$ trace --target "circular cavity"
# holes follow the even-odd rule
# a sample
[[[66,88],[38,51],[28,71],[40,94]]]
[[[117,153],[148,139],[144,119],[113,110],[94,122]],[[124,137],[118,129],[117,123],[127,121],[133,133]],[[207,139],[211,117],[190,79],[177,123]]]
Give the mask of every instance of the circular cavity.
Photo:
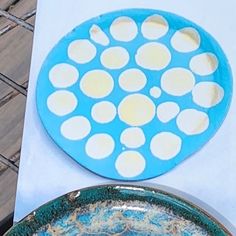
[[[155,42],[151,42],[143,45],[138,49],[136,55],[135,54],[136,63],[140,66],[146,69],[152,70],[156,70],[158,71],[163,69],[168,66],[171,60],[171,54],[167,47],[164,45],[160,43]]]
[[[107,36],[98,25],[92,25],[92,26],[89,31],[91,40],[92,40],[97,43],[101,45],[105,46],[109,45],[110,42],[108,37]]]
[[[80,64],[84,64],[89,62],[96,57],[96,48],[89,40],[83,39],[79,39],[81,40],[76,40],[71,43],[70,44],[68,48],[68,55],[70,59]]]
[[[121,74],[119,78],[119,84],[122,89],[128,92],[135,92],[139,91],[144,88],[147,82],[146,76],[145,75],[141,70],[137,69],[128,69]]]
[[[169,94],[175,96],[182,96],[190,92],[193,88],[195,84],[195,78],[191,71],[188,70],[184,68],[173,68],[168,70],[162,75],[161,80],[161,86],[164,91]]]
[[[159,15],[155,14],[156,15],[149,16],[143,23],[141,27],[141,31],[144,37],[150,40],[154,40],[159,38],[163,36],[167,33],[169,28],[168,23],[165,18]]]
[[[140,94],[133,94],[124,98],[119,105],[118,109],[118,113],[121,120],[127,124],[131,126],[140,126],[144,125],[148,123],[154,118],[155,114],[155,106],[151,99],[144,95]]]
[[[190,62],[190,67],[193,72],[201,76],[205,76],[213,74],[217,69],[219,63],[217,57],[212,53],[203,53],[193,57]]]
[[[161,89],[158,87],[155,86],[151,88],[150,90],[150,94],[153,98],[157,98],[156,99],[160,97],[162,93]]]
[[[113,79],[109,73],[105,71],[101,70],[94,70],[87,72],[82,78],[80,84],[80,88],[84,94],[88,96],[89,97],[98,99],[99,98],[103,98],[109,95],[112,91],[114,86],[114,82]]]
[[[152,138],[150,146],[151,151],[154,156],[162,160],[169,160],[177,156],[179,153],[181,149],[182,143],[182,141],[180,137],[170,132],[162,132],[160,133],[159,133]]]
[[[71,86],[76,83],[77,79],[78,81],[79,74],[78,70],[73,66],[65,63],[55,65],[50,71],[49,74],[49,79],[54,87],[59,88],[66,88]]]
[[[65,121],[61,126],[61,133],[65,138],[73,141],[80,140],[84,138],[89,134],[91,130],[91,126],[89,120],[86,118],[82,116],[75,116]]]
[[[221,102],[224,96],[224,92],[223,88],[216,83],[214,82],[199,82],[194,88],[192,92],[193,97],[193,101],[198,105],[205,108],[210,108],[215,106]]]
[[[145,136],[142,130],[142,129],[135,127],[130,127],[132,128],[128,128],[122,132],[120,139],[120,142],[126,146],[128,148],[138,148],[144,145],[145,143]]]
[[[131,41],[137,36],[138,30],[137,26],[135,22],[132,18],[128,17],[123,17],[123,16],[118,18],[113,21],[110,28],[110,32],[113,38],[118,41],[128,42]]]
[[[191,52],[197,50],[200,46],[201,39],[199,34],[196,29],[195,29],[191,27],[188,27],[181,29],[175,33],[171,40],[171,44],[174,49],[179,52],[186,53]]]
[[[128,151],[121,153],[118,157],[116,161],[115,166],[118,172],[122,177],[131,178],[135,177],[141,174],[142,174],[145,169],[146,163],[145,159],[139,152],[133,151]]]
[[[89,138],[86,144],[85,149],[88,156],[94,159],[98,159],[97,160],[106,158],[110,156],[113,152],[115,147],[115,143],[113,139],[110,135],[104,133],[102,134],[96,134]]]
[[[157,108],[157,116],[160,121],[164,123],[167,123],[176,117],[180,111],[179,105],[177,103],[173,102],[167,102],[160,104]]]
[[[113,103],[106,101],[101,101],[103,102],[96,103],[92,108],[91,114],[93,119],[98,123],[104,124],[105,123],[109,123],[109,122],[113,121],[116,115],[116,108]]]
[[[187,109],[182,111],[181,111],[177,118],[177,125],[179,129],[183,132],[188,135],[195,135],[200,134],[207,130],[207,129],[209,126],[209,118],[207,114],[203,112],[199,111],[195,109]]]
[[[65,90],[61,90],[53,93],[48,97],[47,102],[47,106],[49,110],[53,113],[58,116],[63,116],[68,114],[74,111],[78,103],[76,98],[74,94],[71,92]]]

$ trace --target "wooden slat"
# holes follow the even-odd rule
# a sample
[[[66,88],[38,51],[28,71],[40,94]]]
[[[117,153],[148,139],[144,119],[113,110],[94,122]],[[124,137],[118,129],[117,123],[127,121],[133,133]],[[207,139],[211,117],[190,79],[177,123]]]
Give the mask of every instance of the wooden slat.
[[[13,5],[15,3],[19,1],[20,0],[1,0],[0,3],[0,8],[4,10],[10,9],[8,8]]]

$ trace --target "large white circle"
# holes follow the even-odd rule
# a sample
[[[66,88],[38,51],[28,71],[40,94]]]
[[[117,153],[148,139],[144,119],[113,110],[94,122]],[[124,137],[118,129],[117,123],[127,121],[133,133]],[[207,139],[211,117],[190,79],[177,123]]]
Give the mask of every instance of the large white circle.
[[[217,69],[219,63],[217,57],[212,53],[203,53],[193,57],[190,62],[190,67],[193,72],[201,76],[205,76],[213,74]]]
[[[128,42],[131,41],[137,36],[138,30],[137,26],[134,20],[129,17],[120,17],[116,19],[115,19],[111,25],[110,30],[112,37],[118,41]]]
[[[136,92],[144,88],[147,82],[147,80],[145,75],[141,70],[137,69],[128,69],[121,74],[119,78],[119,84],[122,89],[128,92]]]
[[[143,23],[141,29],[143,36],[148,39],[152,40],[157,39],[163,36],[167,33],[169,28],[168,23],[162,16],[155,14],[156,15],[149,16]]]
[[[106,101],[101,101],[103,102],[96,103],[92,108],[91,114],[93,119],[97,122],[102,124],[111,122],[115,117],[116,115],[116,108],[113,103]]]
[[[193,101],[198,105],[205,108],[209,108],[214,106],[220,103],[222,100],[224,96],[224,92],[223,88],[216,83],[214,82],[199,82],[194,88],[192,92],[193,96]]]
[[[155,42],[151,42],[143,45],[138,49],[136,55],[135,54],[136,63],[140,66],[146,69],[152,70],[156,70],[158,71],[163,69],[168,66],[171,60],[171,54],[167,47],[164,45],[160,43]]]
[[[76,40],[71,43],[70,44],[68,48],[68,55],[70,59],[80,64],[84,64],[89,62],[96,57],[96,48],[89,40],[83,39],[79,39],[81,40]]]
[[[164,91],[169,94],[175,96],[182,96],[190,92],[193,88],[195,84],[195,78],[191,71],[188,70],[184,68],[173,68],[168,70],[162,75],[161,80],[161,86]]]
[[[91,27],[89,32],[90,34],[90,38],[95,42],[104,46],[110,45],[109,44],[110,42],[108,37],[107,36],[98,25],[92,25],[92,27]]]
[[[61,126],[61,134],[67,139],[75,141],[76,140],[80,140],[84,138],[89,134],[91,130],[91,126],[90,123],[87,118],[86,118],[82,116],[75,116],[65,121]]]
[[[136,127],[132,127],[123,131],[120,138],[120,142],[126,146],[128,148],[138,148],[144,145],[145,143],[145,136],[142,130],[142,129]]]
[[[97,98],[103,98],[109,95],[112,91],[114,86],[114,82],[113,79],[109,73],[105,71],[101,70],[94,70],[87,72],[82,78],[80,84],[80,88],[84,94],[88,96],[88,97]]]
[[[115,143],[113,139],[110,135],[104,133],[102,134],[96,134],[89,138],[86,144],[86,147],[85,147],[87,155],[92,158],[97,160],[106,158],[110,156],[114,150],[115,146]]]
[[[155,114],[155,106],[151,99],[144,95],[140,94],[133,94],[124,98],[119,105],[118,109],[118,113],[121,120],[127,124],[131,126],[140,126],[144,125],[148,123],[154,118]]]
[[[74,94],[71,92],[65,90],[61,90],[53,93],[48,97],[47,102],[48,109],[53,113],[58,116],[63,116],[68,114],[74,111],[78,103],[76,98]]]
[[[154,156],[160,159],[165,160],[169,160],[177,156],[181,149],[182,143],[182,141],[180,137],[170,132],[161,132],[163,133],[159,133],[152,138],[150,146],[151,151]]]
[[[172,47],[177,51],[185,53],[197,50],[199,48],[201,39],[199,34],[194,28],[190,27],[186,27],[186,28],[181,29],[175,33],[171,40]]]
[[[125,152],[124,152],[119,155],[115,164],[115,166],[119,174],[124,177],[129,178],[135,177],[139,175],[145,170],[146,162],[144,158],[139,152],[133,151],[127,151]]]
[[[199,111],[195,109],[188,109],[184,110],[178,115],[177,120],[177,125],[179,129],[183,132],[188,135],[195,135],[200,134],[207,130],[207,129],[209,125],[209,118],[207,114],[203,112]]]
[[[180,109],[177,103],[173,102],[167,102],[160,104],[157,108],[157,116],[160,121],[164,123],[167,123],[176,117],[180,111]]]
[[[49,79],[55,88],[66,88],[71,86],[76,83],[77,79],[78,81],[79,74],[78,70],[73,66],[65,63],[55,65],[50,71],[49,74]]]

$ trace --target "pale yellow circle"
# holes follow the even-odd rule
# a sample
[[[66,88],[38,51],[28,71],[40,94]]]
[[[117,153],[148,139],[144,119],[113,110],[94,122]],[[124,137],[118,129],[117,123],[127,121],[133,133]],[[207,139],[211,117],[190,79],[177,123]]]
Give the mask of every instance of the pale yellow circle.
[[[188,135],[195,135],[200,134],[206,131],[209,126],[209,118],[207,114],[203,112],[199,111],[195,109],[187,109],[185,110],[184,110],[178,115],[177,120],[177,125],[179,129],[183,132]]]
[[[90,31],[90,36],[91,40],[92,40],[97,43],[102,45],[105,46],[109,45],[110,42],[108,37],[107,36],[98,25],[92,25],[92,28],[91,26],[89,33]]]
[[[116,19],[115,19],[112,24],[110,28],[111,36],[112,34],[113,38],[119,41],[127,42],[131,41],[137,36],[138,30],[137,26],[134,20],[129,17],[120,17]]]
[[[198,105],[205,108],[209,108],[213,107],[221,102],[224,96],[224,92],[223,88],[216,83],[214,82],[199,82],[194,88],[192,92],[193,96],[193,101]]]
[[[152,40],[157,39],[163,36],[167,33],[169,28],[168,23],[164,17],[154,14],[156,15],[149,16],[143,23],[141,29],[143,36],[148,39]]]
[[[136,92],[144,88],[147,82],[147,80],[145,75],[141,70],[137,69],[128,69],[121,74],[119,78],[119,84],[122,89],[128,92]]]
[[[139,152],[133,151],[127,151],[122,153],[118,156],[118,157],[116,161],[115,166],[119,174],[124,177],[129,178],[135,177],[141,174],[145,169],[146,163],[145,159]]]
[[[151,42],[143,45],[138,49],[136,55],[135,54],[136,63],[140,66],[146,69],[153,70],[161,70],[167,67],[171,60],[171,54],[167,47],[164,45],[160,43],[155,42]]]
[[[80,88],[84,94],[88,96],[88,97],[97,98],[103,98],[109,95],[112,91],[114,86],[114,82],[113,79],[109,73],[105,71],[101,70],[94,70],[87,72],[82,78],[80,84]]]
[[[71,92],[65,90],[61,90],[53,93],[48,97],[47,102],[48,109],[53,113],[58,116],[63,116],[68,114],[74,111],[78,103],[76,98],[74,94]]]
[[[176,117],[180,111],[180,109],[177,103],[173,102],[167,102],[160,104],[157,108],[157,116],[160,121],[164,123],[167,123]]]
[[[96,48],[89,40],[83,39],[79,39],[81,40],[76,40],[71,43],[70,44],[68,48],[68,55],[70,59],[80,64],[84,64],[89,62],[96,57]]]
[[[153,98],[157,98],[156,99],[160,97],[162,93],[161,89],[158,87],[155,86],[151,88],[150,90],[150,94]]]
[[[131,126],[140,126],[144,125],[148,123],[154,118],[155,114],[155,106],[151,99],[144,95],[140,94],[134,94],[128,96],[123,99],[119,105],[118,109],[118,113],[121,120],[127,124]]]
[[[161,80],[161,86],[164,91],[169,94],[175,96],[182,96],[190,92],[193,88],[195,84],[195,78],[191,71],[188,70],[183,68],[173,68],[168,70],[162,75]]]
[[[103,66],[109,69],[120,69],[127,65],[129,61],[129,55],[128,51],[124,48],[120,47],[116,46],[118,47],[111,47],[103,51],[103,52],[100,59]]]
[[[151,151],[154,156],[160,159],[165,160],[169,160],[177,156],[181,149],[182,143],[182,141],[180,137],[170,132],[161,132],[163,133],[159,133],[152,138],[150,146]]]
[[[197,50],[199,48],[201,40],[199,33],[193,28],[191,27],[187,27],[182,29],[181,29],[175,33],[171,40],[172,47],[177,51],[185,53]]]

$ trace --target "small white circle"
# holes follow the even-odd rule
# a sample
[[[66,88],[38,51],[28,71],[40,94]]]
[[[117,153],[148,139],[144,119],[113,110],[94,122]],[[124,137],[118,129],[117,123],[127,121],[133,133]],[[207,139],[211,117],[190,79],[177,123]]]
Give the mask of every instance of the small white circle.
[[[89,32],[90,34],[90,38],[95,42],[104,46],[110,45],[109,44],[110,42],[108,37],[107,36],[98,25],[92,25],[92,27],[91,27]]]
[[[162,93],[161,89],[158,87],[155,86],[151,88],[150,90],[150,94],[153,98],[157,98],[156,99],[160,97]]]
[[[160,121],[164,123],[167,123],[176,117],[180,111],[180,109],[177,103],[171,102],[167,102],[160,104],[157,108],[157,116]]]

